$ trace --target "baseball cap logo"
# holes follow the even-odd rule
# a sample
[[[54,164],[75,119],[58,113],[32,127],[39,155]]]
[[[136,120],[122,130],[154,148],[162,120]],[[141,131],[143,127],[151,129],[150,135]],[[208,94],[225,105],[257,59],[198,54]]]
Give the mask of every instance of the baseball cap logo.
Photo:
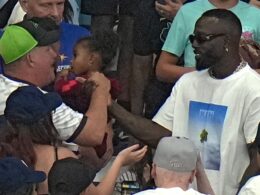
[[[183,163],[175,161],[170,161],[171,166],[177,168],[183,167]]]
[[[30,21],[35,28],[38,28],[39,24],[32,21]]]

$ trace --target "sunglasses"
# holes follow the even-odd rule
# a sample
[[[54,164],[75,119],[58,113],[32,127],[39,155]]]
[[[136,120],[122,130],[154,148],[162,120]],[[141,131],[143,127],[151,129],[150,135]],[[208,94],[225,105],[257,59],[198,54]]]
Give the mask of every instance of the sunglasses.
[[[222,33],[221,34],[217,34],[201,35],[197,35],[193,34],[189,35],[189,40],[193,45],[194,40],[198,41],[196,42],[200,44],[201,44],[205,42],[210,41],[217,37],[226,35]]]

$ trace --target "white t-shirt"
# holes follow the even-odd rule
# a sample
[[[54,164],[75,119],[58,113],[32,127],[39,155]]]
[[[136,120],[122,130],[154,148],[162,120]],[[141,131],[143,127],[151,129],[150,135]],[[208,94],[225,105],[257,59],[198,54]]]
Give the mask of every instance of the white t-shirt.
[[[174,136],[182,136],[190,138],[200,150],[202,155],[202,160],[212,187],[217,195],[232,195],[236,193],[240,181],[245,170],[249,163],[249,158],[246,145],[253,142],[255,138],[260,120],[260,76],[248,66],[224,79],[214,79],[210,77],[207,70],[189,73],[182,76],[173,88],[170,96],[152,120],[172,131]]]
[[[136,195],[206,195],[199,192],[192,189],[189,189],[185,191],[178,187],[173,187],[175,188],[159,188],[148,190],[142,191],[135,194]]]
[[[83,116],[84,115],[73,110],[69,107],[62,103],[62,105],[57,108],[56,109],[56,110],[52,112],[52,118],[54,125],[59,133],[61,141],[62,140],[67,140],[73,136],[74,132],[75,132],[82,122]],[[27,83],[9,78],[1,74],[0,77],[0,115],[3,115],[6,105],[6,101],[9,95],[15,90],[19,87],[28,85],[28,83]],[[82,129],[78,129],[79,131]]]
[[[238,195],[259,195],[260,193],[260,175],[258,176],[257,176],[250,178],[242,188],[239,193]]]

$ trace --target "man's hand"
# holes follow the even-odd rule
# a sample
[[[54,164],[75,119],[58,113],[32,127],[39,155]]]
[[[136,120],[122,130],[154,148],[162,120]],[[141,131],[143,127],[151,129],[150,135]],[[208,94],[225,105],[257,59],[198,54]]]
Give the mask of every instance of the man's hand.
[[[96,85],[96,87],[98,87],[106,92],[110,93],[109,92],[111,87],[110,82],[104,75],[104,74],[97,72],[93,72],[95,73],[92,73],[88,79],[88,81],[93,81]]]
[[[106,92],[109,93],[111,86],[110,82],[104,75],[104,74],[98,72],[94,72],[90,74],[88,79],[87,79],[80,77],[76,77],[76,80],[81,83],[89,82],[93,82],[97,85],[95,86],[98,87]]]
[[[200,154],[198,154],[198,156],[196,166],[196,177],[200,177],[201,173],[204,173],[204,167],[201,160]]]
[[[251,67],[251,68],[255,69],[259,69],[260,67],[260,46],[256,41],[249,39],[241,39],[240,44],[240,53],[242,57]]]
[[[260,8],[260,4],[259,0],[250,0],[249,4],[250,2],[250,4],[255,6],[259,8]]]
[[[169,20],[173,20],[173,19],[182,5],[183,5],[184,0],[165,0],[165,4],[161,4],[157,1],[155,1],[155,7],[156,11],[160,14],[159,15]]]

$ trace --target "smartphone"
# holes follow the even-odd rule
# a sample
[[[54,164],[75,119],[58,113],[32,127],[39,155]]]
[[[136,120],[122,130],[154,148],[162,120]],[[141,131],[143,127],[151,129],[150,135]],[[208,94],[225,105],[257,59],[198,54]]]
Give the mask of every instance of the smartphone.
[[[159,3],[165,5],[166,4],[165,0],[155,0]],[[175,0],[172,0],[170,1],[175,2]]]
[[[165,5],[165,0],[155,0],[159,3]]]
[[[140,191],[140,184],[139,186],[138,182],[134,181],[123,181],[121,184],[121,190],[122,188],[121,195],[127,195],[134,194]]]

